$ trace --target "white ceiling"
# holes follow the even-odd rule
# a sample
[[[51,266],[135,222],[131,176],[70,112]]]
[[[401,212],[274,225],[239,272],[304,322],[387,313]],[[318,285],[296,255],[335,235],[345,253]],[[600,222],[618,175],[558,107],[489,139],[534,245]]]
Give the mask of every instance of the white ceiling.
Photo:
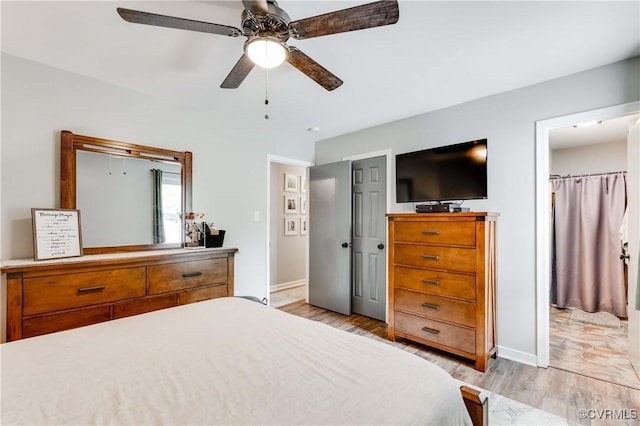
[[[639,114],[632,114],[611,119],[594,122],[579,123],[575,126],[570,126],[552,130],[549,135],[549,144],[551,149],[565,149],[580,146],[604,143],[622,142],[626,143],[630,125],[638,119]]]
[[[400,19],[396,25],[299,41],[289,41],[342,79],[345,85],[329,93],[287,63],[269,72],[268,83],[271,122],[281,135],[319,140],[585,70],[640,55],[640,1],[576,2],[471,1],[467,2],[400,1]],[[241,116],[249,126],[252,121],[264,121],[265,71],[256,67],[237,90],[219,89],[220,84],[241,55],[244,37],[235,38],[127,23],[116,14],[116,6],[235,26],[240,26],[241,1],[128,1],[12,2],[2,0],[2,51],[69,71],[99,79],[236,122]],[[295,20],[360,4],[368,1],[282,1],[278,4]],[[306,132],[312,125],[321,128],[317,133]]]

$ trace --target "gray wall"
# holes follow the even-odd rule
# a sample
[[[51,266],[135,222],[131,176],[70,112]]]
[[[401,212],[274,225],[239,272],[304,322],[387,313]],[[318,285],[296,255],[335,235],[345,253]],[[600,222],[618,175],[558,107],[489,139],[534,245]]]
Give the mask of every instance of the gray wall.
[[[309,234],[300,234],[300,228],[297,235],[284,235],[284,217],[297,219],[299,225],[301,218],[306,217],[306,214],[302,214],[298,205],[299,214],[284,214],[284,202],[285,196],[295,196],[299,201],[301,196],[306,197],[306,193],[301,192],[300,184],[297,193],[284,191],[284,177],[285,173],[296,175],[300,183],[299,176],[306,176],[306,168],[278,163],[272,163],[270,185],[271,183],[270,230],[270,283],[272,287],[287,283],[304,282],[306,273],[306,242]]]
[[[622,171],[627,171],[627,141],[617,141],[576,147],[563,149],[555,149],[551,151],[550,162],[550,173],[559,175],[600,173]]]
[[[464,203],[476,210],[500,211],[498,259],[498,326],[500,346],[526,355],[535,353],[535,282],[534,143],[535,121],[640,99],[639,59],[619,63],[421,115],[317,143],[315,160],[308,133],[279,135],[275,119],[267,121],[239,116],[236,122],[218,122],[215,116],[187,109],[109,84],[8,55],[2,53],[2,144],[0,200],[1,259],[30,258],[33,254],[30,207],[59,208],[59,131],[65,129],[81,134],[179,150],[194,152],[194,210],[207,213],[207,219],[226,231],[225,246],[240,248],[236,258],[236,293],[265,297],[266,245],[266,225],[263,219],[254,222],[254,212],[266,218],[266,199],[267,153],[321,164],[339,160],[344,156],[390,148],[395,153],[486,137],[489,141],[489,200]],[[410,206],[392,205],[392,211],[412,210]]]
[[[225,247],[237,247],[235,288],[236,294],[266,297],[266,238],[267,154],[275,155],[309,162],[313,160],[313,137],[301,127],[300,134],[282,135],[278,133],[278,116],[266,121],[263,116],[249,117],[240,114],[236,121],[221,122],[208,112],[198,112],[109,84],[2,53],[2,144],[0,202],[1,230],[1,259],[32,258],[33,252],[30,212],[31,207],[59,208],[59,181],[60,131],[66,129],[80,134],[183,151],[193,151],[193,211],[206,213],[206,220],[227,231],[225,238]],[[259,216],[259,221],[254,220],[255,211]]]
[[[535,363],[536,345],[535,226],[535,128],[536,121],[640,100],[640,58],[629,60],[531,86],[483,98],[459,105],[318,142],[316,146],[316,164],[334,162],[345,156],[390,148],[394,154],[481,138],[488,138],[488,200],[466,202],[465,206],[477,211],[495,211],[501,214],[498,225],[498,281],[497,285],[498,327],[498,341],[502,355]],[[395,211],[411,210],[413,206],[396,204],[391,208]],[[389,175],[393,179],[396,173],[393,169]],[[428,96],[427,92],[415,96]]]

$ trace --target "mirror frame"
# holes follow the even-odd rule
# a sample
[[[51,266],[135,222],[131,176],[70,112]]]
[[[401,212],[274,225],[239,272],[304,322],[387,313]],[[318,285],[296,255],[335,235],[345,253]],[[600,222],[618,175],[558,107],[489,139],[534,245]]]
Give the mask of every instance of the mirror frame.
[[[126,157],[173,162],[181,164],[182,203],[182,212],[192,212],[192,153],[188,151],[176,151],[154,147],[146,146],[75,134],[64,129],[61,133],[61,150],[60,157],[61,161],[60,176],[60,209],[76,209],[76,163],[77,159],[76,152],[80,150]],[[153,244],[92,247],[83,247],[83,254],[94,254],[126,252],[180,248],[184,246],[184,235],[180,243],[159,243]]]

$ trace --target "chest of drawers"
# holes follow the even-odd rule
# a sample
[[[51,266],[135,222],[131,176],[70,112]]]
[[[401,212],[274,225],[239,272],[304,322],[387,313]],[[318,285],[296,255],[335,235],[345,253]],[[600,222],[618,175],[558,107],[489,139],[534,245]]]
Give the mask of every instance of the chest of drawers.
[[[402,337],[472,360],[476,369],[485,372],[488,359],[496,353],[496,337],[495,324],[496,308],[495,297],[496,275],[496,213],[473,212],[469,213],[388,214],[389,238],[389,338]]]
[[[40,262],[28,261],[3,261],[2,273],[7,275],[7,341],[40,335],[180,305],[218,297],[233,296],[234,274],[234,255],[237,249],[220,248],[191,251],[181,249],[105,255],[90,255],[74,258]]]

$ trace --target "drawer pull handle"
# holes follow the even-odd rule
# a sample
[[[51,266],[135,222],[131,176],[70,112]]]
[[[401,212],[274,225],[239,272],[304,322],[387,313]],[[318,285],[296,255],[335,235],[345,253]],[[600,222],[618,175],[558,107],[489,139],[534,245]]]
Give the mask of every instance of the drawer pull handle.
[[[422,234],[426,235],[430,235],[439,236],[440,234],[440,232],[438,231],[422,231]]]
[[[186,273],[182,275],[184,278],[197,277],[202,275],[202,272],[194,272],[192,273]]]
[[[86,287],[77,289],[77,294],[82,295],[80,294],[85,294],[99,292],[103,291],[106,287],[107,286],[101,285],[103,286]]]
[[[433,260],[437,261],[439,260],[439,256],[433,255],[422,255],[422,259],[425,260]]]
[[[438,305],[434,305],[426,303],[423,303],[421,306],[426,309],[435,310],[439,310],[439,306]]]
[[[440,331],[438,330],[426,327],[422,327],[422,331],[432,334],[436,335],[440,333]]]
[[[434,280],[422,279],[422,283],[425,284],[433,285],[435,286],[439,286],[439,281]]]

